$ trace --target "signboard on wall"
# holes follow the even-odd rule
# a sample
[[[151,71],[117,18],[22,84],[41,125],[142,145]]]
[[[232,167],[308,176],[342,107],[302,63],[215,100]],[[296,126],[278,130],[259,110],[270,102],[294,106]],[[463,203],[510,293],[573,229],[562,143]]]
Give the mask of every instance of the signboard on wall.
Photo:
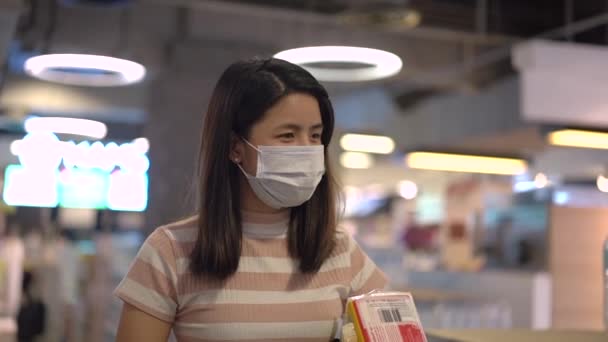
[[[608,101],[605,93],[608,88],[608,48],[604,46],[554,41],[534,40],[516,46],[512,51],[513,63],[520,73],[521,112],[524,120],[541,123],[569,125],[574,126],[601,126],[608,127]]]

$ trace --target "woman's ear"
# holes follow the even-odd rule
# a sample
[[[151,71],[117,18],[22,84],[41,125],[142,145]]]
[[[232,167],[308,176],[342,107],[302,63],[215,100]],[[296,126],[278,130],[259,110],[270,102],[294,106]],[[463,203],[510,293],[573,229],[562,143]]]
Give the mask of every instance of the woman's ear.
[[[235,134],[231,132],[230,152],[229,159],[233,162],[237,164],[241,163],[244,157],[244,147],[242,139]]]

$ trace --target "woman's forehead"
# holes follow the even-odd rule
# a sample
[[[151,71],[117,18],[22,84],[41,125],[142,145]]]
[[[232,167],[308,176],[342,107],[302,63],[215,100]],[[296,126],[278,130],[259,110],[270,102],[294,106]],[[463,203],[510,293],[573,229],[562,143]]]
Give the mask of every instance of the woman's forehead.
[[[308,128],[322,124],[321,115],[318,102],[315,97],[307,94],[302,94],[296,93],[285,96],[266,112],[260,122],[261,125],[271,128],[277,128],[281,126],[299,126]]]

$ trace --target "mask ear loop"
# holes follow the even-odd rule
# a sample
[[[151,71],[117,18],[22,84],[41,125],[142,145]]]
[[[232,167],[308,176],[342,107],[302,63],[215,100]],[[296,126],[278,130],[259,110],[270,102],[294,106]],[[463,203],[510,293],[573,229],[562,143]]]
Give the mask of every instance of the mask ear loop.
[[[259,149],[252,144],[246,139],[242,137],[241,138],[242,140],[252,148],[258,152],[262,152]]]
[[[255,178],[255,176],[253,176],[247,173],[244,169],[240,164],[241,163],[235,163],[235,164],[241,171],[246,178]]]
[[[237,166],[247,178],[255,178],[256,176],[251,175],[247,173],[241,165],[241,164],[235,161],[235,163]],[[246,139],[244,137],[240,137],[241,141],[242,140],[248,145],[256,151],[258,152],[258,154],[262,152],[256,147],[252,144]]]

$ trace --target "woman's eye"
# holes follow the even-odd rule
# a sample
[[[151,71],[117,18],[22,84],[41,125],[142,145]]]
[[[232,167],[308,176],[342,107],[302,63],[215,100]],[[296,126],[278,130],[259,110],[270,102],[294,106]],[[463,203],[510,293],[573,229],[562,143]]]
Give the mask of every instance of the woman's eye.
[[[318,140],[321,139],[321,135],[320,133],[316,133],[312,135],[312,137],[314,140]]]
[[[285,133],[278,136],[281,138],[290,139],[295,137],[295,134],[293,133]]]

